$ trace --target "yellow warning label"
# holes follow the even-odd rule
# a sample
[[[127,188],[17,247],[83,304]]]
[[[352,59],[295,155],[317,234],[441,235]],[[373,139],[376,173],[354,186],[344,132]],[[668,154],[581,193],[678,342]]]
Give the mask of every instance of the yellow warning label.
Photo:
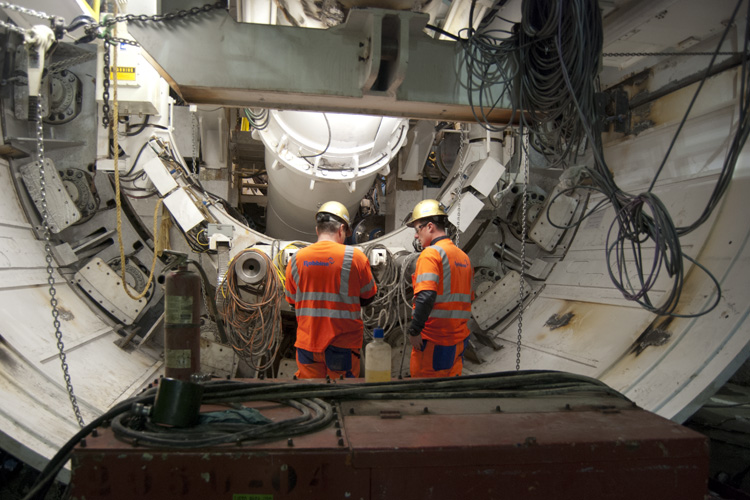
[[[136,81],[136,67],[117,67],[117,79],[120,81]],[[114,72],[110,70],[110,79],[114,79]]]

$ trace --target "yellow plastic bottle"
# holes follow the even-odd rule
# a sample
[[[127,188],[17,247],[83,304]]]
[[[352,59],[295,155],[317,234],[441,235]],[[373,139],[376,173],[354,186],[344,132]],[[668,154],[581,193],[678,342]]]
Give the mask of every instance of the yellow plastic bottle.
[[[391,380],[391,347],[388,343],[384,341],[384,333],[382,328],[375,328],[373,332],[373,341],[366,346],[365,355],[365,376],[366,382],[382,382]]]

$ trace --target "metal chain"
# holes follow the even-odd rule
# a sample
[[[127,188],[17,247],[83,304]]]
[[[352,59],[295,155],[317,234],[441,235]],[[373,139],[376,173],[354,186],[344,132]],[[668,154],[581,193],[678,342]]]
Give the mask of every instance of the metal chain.
[[[120,44],[124,44],[136,47],[138,47],[141,45],[137,41],[128,39],[115,37],[111,36],[105,36],[105,40],[111,44],[115,45]]]
[[[460,248],[459,244],[460,240],[460,226],[461,204],[460,204],[463,187],[466,177],[464,173],[465,165],[463,165],[465,151],[464,146],[465,134],[463,128],[461,131],[461,139],[459,145],[459,149],[457,157],[457,161],[459,161],[459,171],[460,181],[458,191],[457,203],[458,203],[456,227],[455,245]]]
[[[529,180],[529,166],[528,151],[524,156],[524,183],[522,197],[522,218],[521,241],[520,276],[519,283],[519,304],[518,327],[516,362],[516,370],[520,372],[520,365],[522,338],[523,312],[524,296],[524,280],[526,257],[525,259],[526,245],[527,221],[527,207],[528,203],[527,192],[527,188]]]
[[[213,334],[215,343],[221,344],[221,339],[218,332],[218,328],[217,319],[211,319],[211,310],[208,305],[207,296],[208,292],[204,281],[201,276],[201,288],[203,303],[208,320],[217,325],[216,330],[213,330]],[[198,261],[201,267],[203,266],[202,259],[202,253],[198,253]]]
[[[50,72],[55,72],[96,58],[96,52],[92,52],[84,54],[64,60],[49,65],[47,68]]]
[[[663,56],[713,56],[714,54],[719,55],[743,55],[743,52],[623,52],[619,53],[602,53],[602,57],[634,57]]]
[[[193,157],[192,167],[193,175],[197,175],[198,171],[197,167],[198,163],[196,136],[198,129],[196,115],[197,109],[195,113],[191,111],[192,139],[192,151]]]
[[[39,167],[40,177],[41,212],[46,255],[45,259],[47,264],[46,269],[48,275],[49,293],[58,351],[65,382],[70,401],[77,420],[80,427],[84,427],[84,423],[73,387],[67,363],[64,344],[62,339],[61,324],[59,318],[58,302],[56,295],[52,250],[50,239],[50,225],[46,197],[46,185],[44,161],[43,122],[41,99],[37,99],[36,128],[37,155]]]
[[[456,227],[457,227],[455,239],[455,245],[460,248],[459,244],[461,229],[460,230],[461,210],[461,199],[463,188],[464,183],[467,177],[464,171],[462,169],[459,173],[460,177],[460,181],[458,191],[458,193],[457,204],[458,202]]]
[[[25,29],[18,26],[14,24],[3,22],[5,21],[0,21],[0,27],[3,27],[7,30],[16,32],[22,35],[25,35],[26,31]]]
[[[0,8],[12,10],[20,12],[24,14],[48,20],[54,19],[54,16],[51,16],[43,12],[38,11],[28,8],[6,2],[0,2]]]
[[[142,22],[163,22],[186,18],[226,7],[226,1],[218,1],[212,4],[206,4],[201,7],[194,7],[188,10],[183,9],[179,11],[165,14],[147,15],[139,15],[131,14],[110,17],[98,25],[91,25],[85,28],[87,33],[91,34],[100,28],[108,28],[119,22],[139,21]],[[102,124],[105,129],[109,128],[110,119],[109,115],[110,111],[109,99],[110,75],[110,60],[109,49],[110,45],[122,44],[122,43],[133,46],[139,46],[138,42],[129,39],[113,37],[107,33],[101,36],[104,40],[103,89],[102,97],[103,101],[102,110]],[[117,77],[115,69],[115,78]]]
[[[104,43],[103,66],[103,78],[102,83],[103,89],[102,96],[103,100],[102,109],[102,124],[105,129],[109,129],[110,117],[109,95],[110,81],[110,45],[106,38]]]
[[[176,12],[172,12],[164,14],[149,15],[140,15],[130,14],[119,16],[115,16],[108,18],[99,25],[102,27],[107,28],[119,22],[139,21],[142,22],[160,22],[177,20],[209,12],[213,10],[226,8],[226,1],[218,1],[211,4],[206,4],[200,7],[194,7],[190,9],[183,9]]]

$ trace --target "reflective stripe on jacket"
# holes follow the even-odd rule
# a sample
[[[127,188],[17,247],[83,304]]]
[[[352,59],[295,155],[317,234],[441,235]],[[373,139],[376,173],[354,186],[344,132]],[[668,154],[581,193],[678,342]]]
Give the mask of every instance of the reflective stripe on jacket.
[[[423,250],[418,258],[413,282],[415,294],[424,290],[434,290],[438,294],[433,308],[422,332],[423,338],[439,345],[454,345],[464,340],[470,334],[466,325],[471,315],[473,269],[468,256],[447,237],[438,240]]]
[[[312,352],[322,352],[330,345],[352,349],[361,348],[363,337],[363,323],[361,317],[360,299],[373,297],[377,291],[368,260],[362,251],[356,248],[329,241],[320,241],[298,251],[289,261],[286,271],[286,300],[295,307],[298,326],[295,346]]]

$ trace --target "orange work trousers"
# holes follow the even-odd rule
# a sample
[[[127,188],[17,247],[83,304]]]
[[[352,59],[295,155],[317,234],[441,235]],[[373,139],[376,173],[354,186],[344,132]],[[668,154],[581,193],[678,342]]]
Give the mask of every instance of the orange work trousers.
[[[360,349],[350,349],[333,346],[329,346],[324,352],[312,352],[297,347],[296,357],[298,369],[295,375],[298,379],[321,378],[328,376],[333,379],[341,378],[342,374],[345,378],[355,378],[360,376]]]
[[[412,348],[410,362],[410,372],[412,378],[434,378],[460,376],[462,372],[463,364],[463,356],[467,339],[456,344],[447,346],[438,345],[430,341],[423,340],[422,344],[423,348],[420,352]]]

